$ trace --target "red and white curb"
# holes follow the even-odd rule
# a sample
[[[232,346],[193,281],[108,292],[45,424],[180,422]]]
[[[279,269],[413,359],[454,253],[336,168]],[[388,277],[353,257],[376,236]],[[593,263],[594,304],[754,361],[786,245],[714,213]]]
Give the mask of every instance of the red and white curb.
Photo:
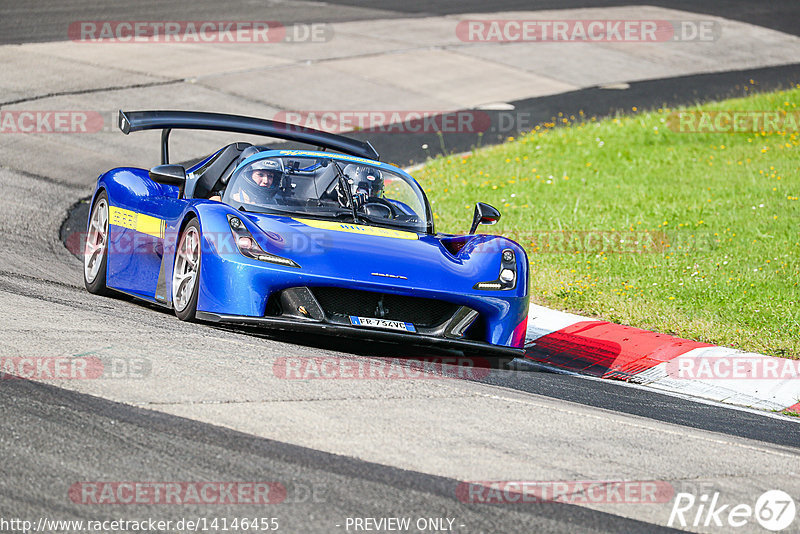
[[[800,362],[682,339],[672,336],[553,310],[536,305],[530,305],[525,345],[526,359],[580,374],[629,382],[672,393],[763,410],[800,412]]]

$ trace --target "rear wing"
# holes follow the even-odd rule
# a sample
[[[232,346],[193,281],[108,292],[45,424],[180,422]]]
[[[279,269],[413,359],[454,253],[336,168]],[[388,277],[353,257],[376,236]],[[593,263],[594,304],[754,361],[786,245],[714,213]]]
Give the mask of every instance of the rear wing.
[[[222,131],[264,136],[302,143],[347,154],[379,161],[379,155],[369,142],[365,142],[305,127],[259,118],[217,113],[182,111],[126,111],[119,110],[119,129],[127,135],[131,132],[144,130],[161,129],[161,164],[169,164],[168,140],[172,129],[188,129]]]

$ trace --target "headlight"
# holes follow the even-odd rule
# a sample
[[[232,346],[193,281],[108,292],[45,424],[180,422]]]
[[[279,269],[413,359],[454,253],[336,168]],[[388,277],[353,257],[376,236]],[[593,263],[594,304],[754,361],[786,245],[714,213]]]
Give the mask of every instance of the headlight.
[[[240,253],[246,257],[257,260],[293,267],[300,268],[298,264],[292,260],[271,254],[264,251],[255,240],[242,221],[237,217],[232,215],[228,215],[229,225],[238,249]]]
[[[511,269],[506,268],[501,271],[499,277],[500,281],[504,283],[508,283],[513,282],[516,275]]]
[[[505,290],[514,289],[516,285],[517,273],[517,268],[514,250],[508,249],[503,249],[501,256],[501,265],[497,280],[481,282],[472,287],[473,289],[486,290]]]

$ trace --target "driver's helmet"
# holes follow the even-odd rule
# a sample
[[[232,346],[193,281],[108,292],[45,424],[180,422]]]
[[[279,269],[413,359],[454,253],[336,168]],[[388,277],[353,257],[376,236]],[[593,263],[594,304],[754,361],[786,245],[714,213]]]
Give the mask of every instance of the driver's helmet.
[[[272,189],[277,188],[283,175],[284,168],[281,159],[263,159],[253,162],[244,172],[246,178],[256,185],[262,187],[266,187]]]
[[[343,172],[351,185],[351,190],[354,196],[360,194],[364,194],[368,197],[373,197],[382,198],[384,190],[384,181],[380,171],[373,167],[355,164],[349,164],[344,168]]]

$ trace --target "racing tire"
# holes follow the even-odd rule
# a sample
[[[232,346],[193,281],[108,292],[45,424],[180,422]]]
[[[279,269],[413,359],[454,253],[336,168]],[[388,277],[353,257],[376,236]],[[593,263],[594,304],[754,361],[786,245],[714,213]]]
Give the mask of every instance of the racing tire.
[[[183,321],[194,321],[196,316],[199,287],[199,279],[201,263],[201,235],[199,222],[195,217],[185,226],[178,242],[173,268],[172,283],[172,298],[173,308],[177,317]]]
[[[84,270],[84,281],[86,289],[92,294],[107,295],[112,292],[106,287],[109,231],[109,203],[106,191],[101,191],[96,198],[90,214],[83,256]]]

